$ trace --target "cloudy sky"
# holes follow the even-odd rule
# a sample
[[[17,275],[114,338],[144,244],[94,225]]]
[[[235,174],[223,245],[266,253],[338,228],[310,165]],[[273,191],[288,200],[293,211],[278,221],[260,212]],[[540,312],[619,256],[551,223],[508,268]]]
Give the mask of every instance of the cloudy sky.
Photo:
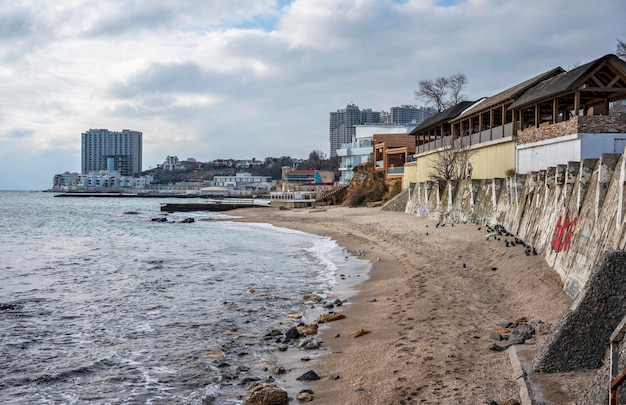
[[[54,173],[80,171],[80,134],[90,128],[131,129],[143,132],[143,165],[145,170],[163,162],[168,154],[205,161],[221,158],[246,158],[288,155],[303,158],[316,148],[329,153],[328,115],[354,101],[359,107],[383,110],[403,104],[421,104],[414,95],[418,80],[462,72],[470,79],[465,92],[469,99],[492,95],[526,79],[557,66],[567,69],[615,51],[617,39],[626,39],[626,0],[545,0],[145,0],[123,1],[58,0],[0,0],[0,189],[50,189]]]

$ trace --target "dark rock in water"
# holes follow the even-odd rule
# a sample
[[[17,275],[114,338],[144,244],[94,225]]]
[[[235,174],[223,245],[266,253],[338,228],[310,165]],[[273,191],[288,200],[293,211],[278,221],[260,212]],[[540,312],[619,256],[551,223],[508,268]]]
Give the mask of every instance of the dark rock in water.
[[[337,306],[341,306],[343,303],[344,302],[339,299],[337,299],[333,301],[333,304]]]
[[[292,328],[288,330],[286,334],[285,333],[286,338],[291,339],[297,339],[300,337],[300,333],[297,328],[298,327],[292,327]]]
[[[139,213],[136,211],[127,211],[125,212],[124,213],[124,214],[131,215],[136,215]]]
[[[260,378],[256,377],[245,377],[245,378],[241,380],[241,384],[245,385],[250,383],[252,382],[256,382],[261,380]]]
[[[195,219],[192,217],[188,218],[185,218],[185,219],[180,222],[182,223],[191,223],[195,222]]]
[[[167,222],[167,219],[165,218],[152,218],[152,221],[155,222]]]
[[[282,335],[282,333],[281,331],[277,329],[272,329],[268,334],[264,335],[270,337],[278,336]]]
[[[312,370],[310,370],[308,371],[299,377],[296,378],[296,380],[301,381],[309,381],[320,380],[320,377]]]
[[[288,405],[288,395],[286,391],[273,384],[259,384],[249,389],[246,393],[244,400],[244,405]]]
[[[18,309],[18,305],[9,303],[0,303],[0,310],[16,310]]]

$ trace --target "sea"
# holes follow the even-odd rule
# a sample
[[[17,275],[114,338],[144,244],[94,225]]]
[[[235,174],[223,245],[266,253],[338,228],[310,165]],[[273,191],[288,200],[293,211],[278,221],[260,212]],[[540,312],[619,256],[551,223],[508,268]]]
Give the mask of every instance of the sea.
[[[267,365],[276,362],[280,339],[266,337],[274,329],[285,332],[296,323],[286,314],[306,314],[314,308],[301,297],[312,292],[325,298],[345,276],[345,264],[350,257],[352,274],[367,273],[370,263],[350,255],[330,238],[263,224],[232,221],[228,213],[195,212],[161,213],[160,204],[182,200],[146,198],[60,198],[49,192],[0,191],[0,404],[242,404],[246,389],[256,381],[273,381],[280,386],[282,377],[269,373]]]

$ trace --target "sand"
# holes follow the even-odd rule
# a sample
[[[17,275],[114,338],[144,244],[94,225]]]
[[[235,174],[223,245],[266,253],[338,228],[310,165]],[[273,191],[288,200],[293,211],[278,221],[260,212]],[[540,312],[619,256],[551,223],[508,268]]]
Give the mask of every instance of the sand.
[[[487,348],[496,341],[489,338],[497,323],[522,317],[554,325],[571,300],[563,293],[560,278],[546,263],[542,256],[525,255],[523,246],[506,247],[503,240],[486,239],[486,226],[447,223],[445,227],[436,227],[436,222],[404,213],[382,211],[378,208],[327,207],[322,209],[292,209],[258,208],[233,211],[232,215],[241,215],[240,221],[261,222],[331,237],[341,246],[352,252],[362,249],[373,265],[366,281],[356,285],[357,293],[338,309],[347,318],[327,324],[318,336],[327,352],[311,365],[299,365],[295,370],[310,367],[322,378],[318,381],[307,382],[306,386],[314,391],[314,403],[330,404],[481,404],[488,398],[500,403],[509,398],[520,400],[519,387],[511,375],[512,369],[508,353],[491,351]],[[524,349],[532,355],[540,346],[547,335],[539,335],[527,342]],[[362,328],[372,332],[357,338],[350,338],[348,333]],[[577,392],[568,392],[560,397],[566,402],[564,395],[576,396]],[[340,376],[335,380],[328,379],[333,375]]]

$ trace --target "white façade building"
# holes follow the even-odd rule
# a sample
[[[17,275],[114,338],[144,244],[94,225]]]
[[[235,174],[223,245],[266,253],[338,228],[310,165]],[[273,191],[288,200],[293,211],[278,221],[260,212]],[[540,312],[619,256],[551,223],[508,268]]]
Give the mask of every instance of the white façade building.
[[[353,169],[359,165],[371,163],[373,154],[373,138],[374,134],[393,134],[391,133],[404,134],[408,133],[406,125],[385,125],[379,124],[377,125],[355,125],[355,138],[353,142],[348,144],[342,144],[340,149],[337,149],[337,155],[340,159],[340,163],[339,167],[340,173],[340,182],[348,182],[352,180],[354,174]]]
[[[236,188],[245,187],[266,188],[269,190],[272,184],[272,180],[270,176],[254,176],[250,173],[245,172],[241,172],[234,175],[224,176],[215,176],[213,182],[214,187]]]
[[[136,177],[122,175],[117,171],[102,170],[100,171],[93,171],[86,174],[72,173],[66,172],[62,174],[58,174],[54,176],[53,185],[53,190],[60,191],[96,189],[108,188],[115,189],[144,189],[149,187],[153,180],[152,175]]]

